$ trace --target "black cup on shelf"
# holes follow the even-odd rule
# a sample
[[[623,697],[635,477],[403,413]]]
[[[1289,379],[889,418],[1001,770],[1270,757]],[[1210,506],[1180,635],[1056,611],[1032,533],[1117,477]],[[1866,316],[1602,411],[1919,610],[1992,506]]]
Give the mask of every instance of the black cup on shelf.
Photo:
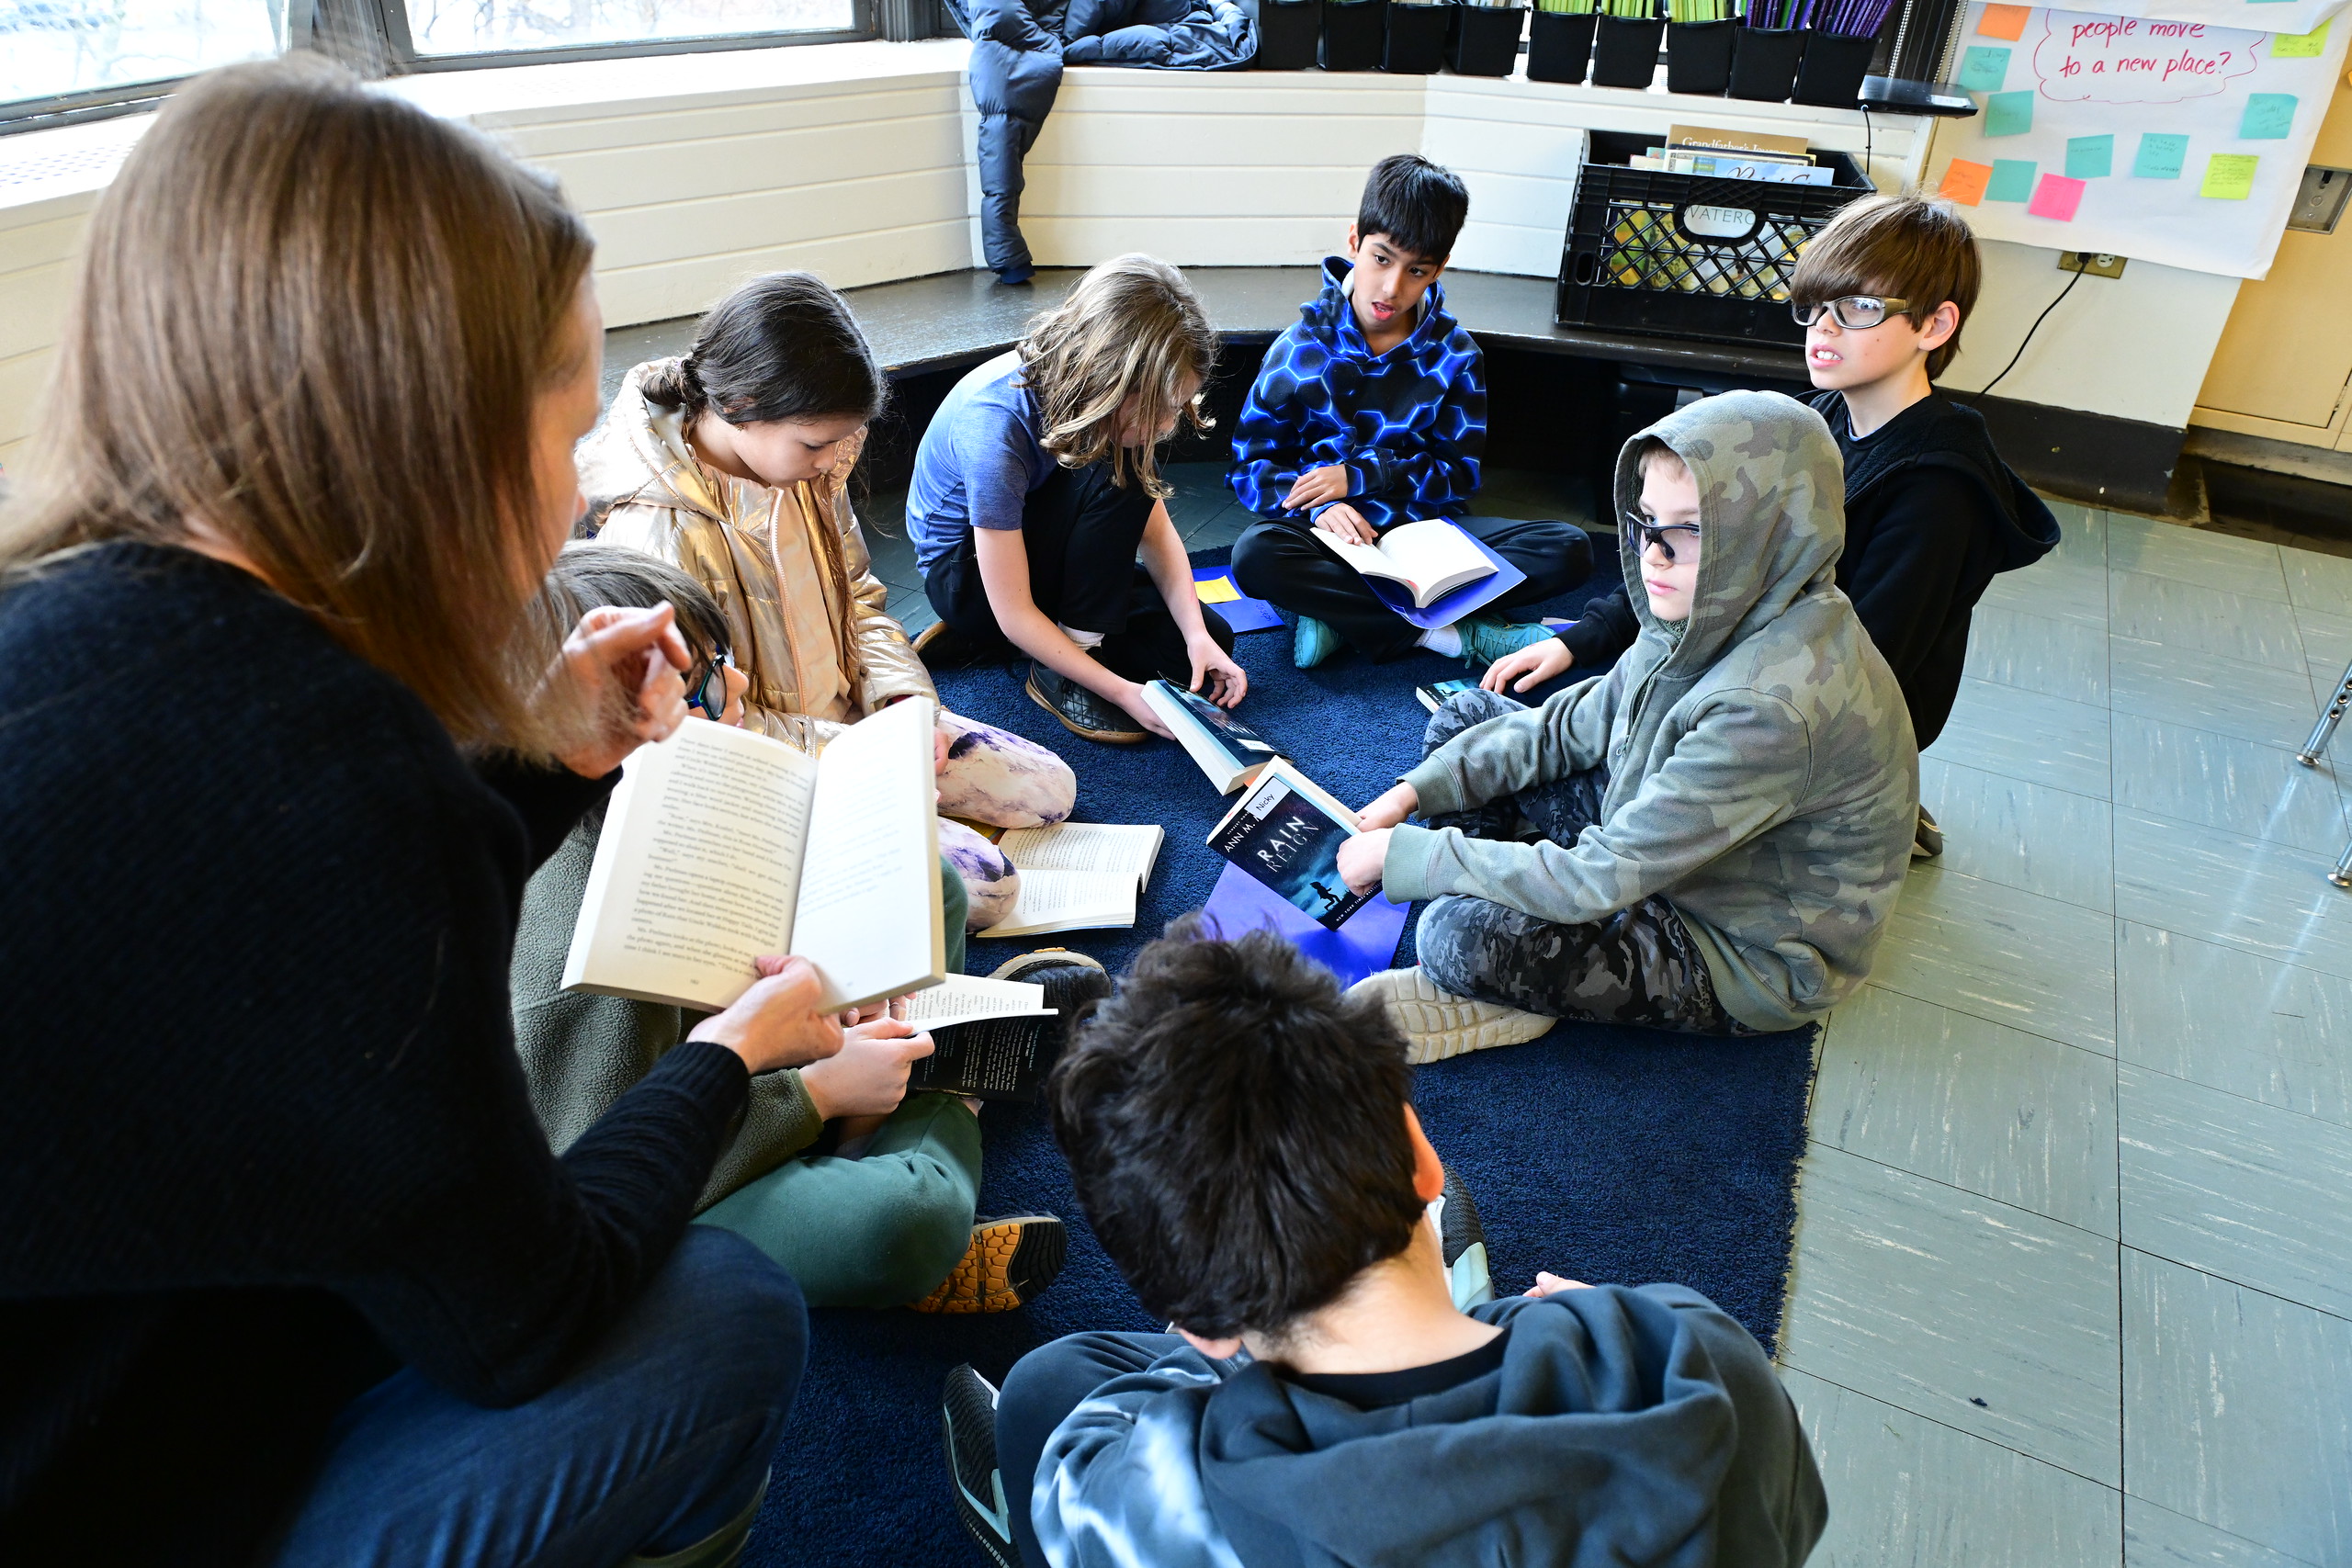
[[[1668,24],[1666,29],[1668,90],[1675,93],[1713,96],[1722,96],[1729,81],[1736,20]]]
[[[1594,85],[1646,89],[1654,81],[1664,23],[1660,18],[1631,18],[1602,15],[1599,19],[1590,79]]]
[[[1424,74],[1436,73],[1444,62],[1454,7],[1445,0],[1388,0],[1382,69],[1389,73]]]
[[[1257,0],[1258,48],[1251,65],[1259,70],[1306,70],[1317,65],[1324,0]]]
[[[1325,71],[1370,71],[1379,68],[1384,51],[1387,0],[1324,0],[1319,62]]]
[[[1730,96],[1758,101],[1784,101],[1791,96],[1805,40],[1803,31],[1795,28],[1769,28],[1743,26],[1736,29],[1727,91]]]
[[[1585,81],[1590,62],[1597,16],[1591,13],[1573,14],[1538,9],[1531,15],[1527,73],[1530,81],[1575,84]]]
[[[1456,6],[1455,28],[1449,64],[1456,73],[1494,77],[1509,76],[1516,69],[1521,38],[1528,13],[1526,6],[1461,4]]]
[[[1794,102],[1820,107],[1853,108],[1877,47],[1875,37],[1849,37],[1806,29],[1805,40],[1793,91]]]

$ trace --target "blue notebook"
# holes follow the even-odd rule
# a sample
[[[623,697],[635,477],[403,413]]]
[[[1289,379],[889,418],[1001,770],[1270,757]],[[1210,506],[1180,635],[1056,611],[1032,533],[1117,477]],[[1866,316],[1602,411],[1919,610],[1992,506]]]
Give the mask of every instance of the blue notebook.
[[[1269,929],[1289,941],[1306,956],[1332,969],[1342,988],[1392,965],[1410,906],[1390,901],[1384,893],[1376,893],[1337,930],[1329,929],[1234,863],[1227,863],[1203,910],[1205,922],[1217,935],[1232,939],[1253,930]]]
[[[1281,626],[1280,613],[1268,602],[1242,594],[1232,578],[1230,566],[1193,567],[1193,571],[1197,595],[1203,604],[1214,606],[1236,634]]]

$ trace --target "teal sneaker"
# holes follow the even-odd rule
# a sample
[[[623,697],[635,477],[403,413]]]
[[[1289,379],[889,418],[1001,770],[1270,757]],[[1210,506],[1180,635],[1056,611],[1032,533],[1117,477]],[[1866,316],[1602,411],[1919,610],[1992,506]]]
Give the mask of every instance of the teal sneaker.
[[[1336,653],[1342,645],[1341,638],[1329,625],[1301,615],[1298,618],[1294,637],[1293,660],[1295,667],[1303,670],[1316,667]]]
[[[1472,668],[1482,668],[1509,654],[1553,637],[1553,630],[1540,623],[1515,624],[1483,615],[1474,615],[1456,624],[1463,644],[1462,658]]]

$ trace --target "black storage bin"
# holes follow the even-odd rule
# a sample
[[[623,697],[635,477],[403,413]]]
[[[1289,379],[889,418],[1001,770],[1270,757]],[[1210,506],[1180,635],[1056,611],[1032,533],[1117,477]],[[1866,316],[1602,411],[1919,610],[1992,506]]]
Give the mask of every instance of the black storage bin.
[[[1324,0],[1319,62],[1326,71],[1371,71],[1379,67],[1384,51],[1387,0]]]
[[[1815,106],[1850,108],[1856,106],[1861,85],[1876,51],[1875,37],[1847,37],[1807,29],[1793,93],[1795,102]]]
[[[1259,39],[1252,67],[1262,70],[1306,70],[1317,63],[1324,0],[1254,0]]]
[[[1727,93],[1730,96],[1758,101],[1783,101],[1791,96],[1805,35],[1796,28],[1764,28],[1741,26],[1735,40]]]
[[[1590,79],[1594,85],[1645,89],[1654,82],[1664,22],[1657,18],[1627,18],[1602,15],[1599,19]]]
[[[1666,32],[1668,90],[1675,93],[1714,96],[1723,95],[1728,83],[1735,30],[1740,26],[1733,20],[1668,24]]]
[[[1555,83],[1583,83],[1589,66],[1597,16],[1591,13],[1572,14],[1537,10],[1531,15],[1527,73],[1530,80]]]
[[[1445,0],[1388,0],[1383,69],[1390,73],[1425,74],[1437,73],[1444,62],[1453,6]]]
[[[1610,331],[1737,343],[1802,344],[1804,333],[1789,310],[1789,284],[1802,249],[1838,209],[1872,190],[1854,158],[1846,153],[1821,153],[1834,173],[1830,186],[1793,185],[1631,169],[1628,159],[1647,150],[1656,137],[1634,133],[1592,132],[1589,161],[1580,169],[1555,301],[1559,323]]]
[[[1516,69],[1521,38],[1528,13],[1526,6],[1460,4],[1456,6],[1455,29],[1449,64],[1456,73],[1494,77],[1509,76]]]

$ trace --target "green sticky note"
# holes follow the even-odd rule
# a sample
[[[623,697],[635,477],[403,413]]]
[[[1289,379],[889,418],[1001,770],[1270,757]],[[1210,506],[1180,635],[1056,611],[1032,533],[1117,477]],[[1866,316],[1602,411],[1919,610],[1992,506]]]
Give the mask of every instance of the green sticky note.
[[[2183,172],[2190,139],[2187,134],[2144,133],[2140,141],[2132,170],[2133,176],[2138,178],[2177,179]]]
[[[2272,59],[2314,58],[2323,54],[2326,43],[2329,24],[2324,23],[2310,33],[2299,35],[2274,35],[2269,52]]]
[[[2250,197],[2260,157],[2248,154],[2214,154],[2210,157],[2205,175],[2199,194],[2202,197],[2221,199],[2244,200]]]
[[[1993,173],[1985,189],[1985,199],[2021,203],[2029,200],[2033,191],[2037,164],[2033,161],[2011,160],[1995,160]]]
[[[1973,46],[1966,50],[1957,81],[1959,85],[1968,91],[1991,93],[1997,92],[2003,87],[2011,54],[2007,47]]]
[[[2066,146],[2065,176],[2079,179],[2108,176],[2112,173],[2114,137],[2110,134],[2069,138]]]
[[[1985,107],[1985,123],[1982,134],[1988,138],[2028,133],[2032,129],[2034,95],[2030,89],[1993,94],[1987,97]]]
[[[2294,94],[2256,93],[2249,96],[2238,135],[2243,140],[2285,139],[2290,135],[2298,101]]]

